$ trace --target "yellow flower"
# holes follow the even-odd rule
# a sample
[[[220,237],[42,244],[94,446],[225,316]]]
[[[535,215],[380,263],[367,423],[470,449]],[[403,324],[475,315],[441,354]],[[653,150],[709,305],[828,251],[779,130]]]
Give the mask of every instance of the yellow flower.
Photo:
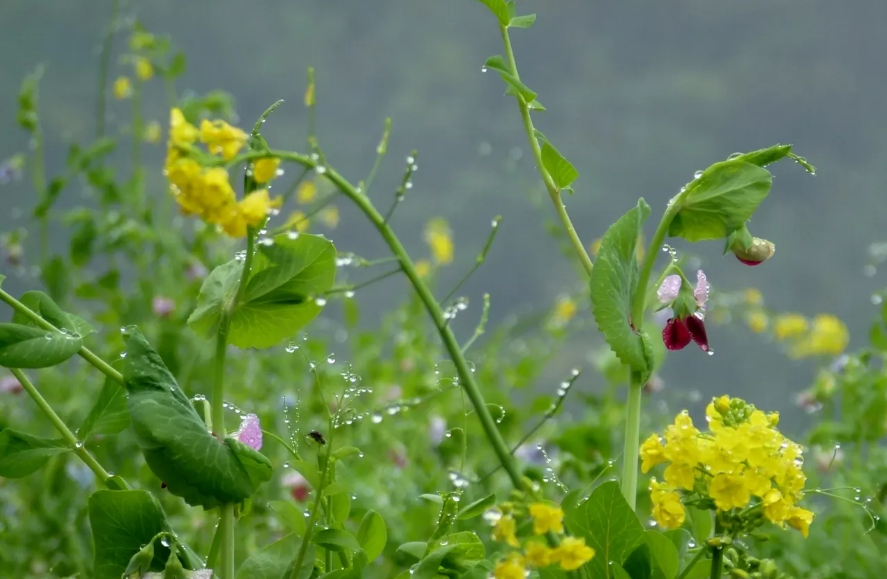
[[[678,528],[684,523],[686,516],[686,512],[684,506],[681,502],[680,497],[676,492],[665,492],[660,488],[658,491],[654,489],[651,495],[653,506],[652,514],[659,525],[666,529],[673,529]],[[655,484],[653,480],[650,485]]]
[[[558,562],[563,570],[567,571],[571,571],[579,568],[593,558],[595,554],[594,549],[586,545],[584,538],[570,537],[569,536],[564,538],[560,545],[554,551],[552,560]]]
[[[199,202],[202,206],[202,216],[208,223],[222,224],[236,214],[236,195],[230,183],[227,171],[222,168],[213,168],[203,172],[202,185],[198,191]]]
[[[709,494],[719,509],[726,511],[735,508],[743,508],[750,502],[750,493],[746,485],[746,481],[741,474],[735,474],[721,473],[714,476],[710,484]]]
[[[273,180],[277,175],[277,171],[280,164],[280,160],[276,158],[264,158],[256,161],[253,165],[253,179],[256,183],[263,184]]]
[[[300,184],[296,194],[297,202],[300,204],[309,204],[316,198],[316,184],[312,181],[305,181]]]
[[[755,310],[748,315],[747,322],[750,330],[755,333],[762,333],[767,330],[769,320],[766,314],[760,310]]]
[[[424,278],[430,273],[431,269],[431,263],[427,260],[423,259],[419,260],[415,263],[415,269],[417,274],[420,278]]]
[[[132,92],[132,87],[131,80],[125,76],[119,76],[113,84],[113,92],[116,99],[121,100],[131,97]]]
[[[787,521],[790,526],[800,531],[804,537],[807,537],[809,533],[809,527],[812,522],[814,517],[814,513],[808,510],[798,507],[793,507],[789,513]]]
[[[494,541],[503,542],[514,547],[520,546],[515,534],[516,530],[516,521],[509,515],[505,515],[500,517],[493,529],[492,536]],[[523,575],[521,575],[521,579],[523,579]]]
[[[334,206],[330,206],[325,208],[319,213],[318,217],[328,228],[334,228],[338,225],[340,218],[338,209]]]
[[[775,321],[774,332],[777,339],[782,340],[800,336],[807,332],[808,328],[808,321],[804,316],[794,313],[779,315]]]
[[[808,335],[792,348],[791,354],[795,357],[802,357],[816,355],[837,355],[842,353],[846,347],[849,340],[849,334],[845,325],[836,316],[825,314],[816,315]]]
[[[747,288],[743,293],[743,302],[749,305],[758,306],[763,303],[763,297],[761,293],[758,289],[754,288]]]
[[[696,471],[693,465],[682,463],[673,463],[665,469],[664,474],[665,482],[674,487],[684,488],[686,490],[693,490],[695,485],[695,479]]]
[[[525,560],[528,566],[539,568],[546,567],[552,563],[555,551],[539,541],[531,540],[526,543],[525,548]]]
[[[201,122],[200,129],[200,135],[201,141],[205,143],[212,154],[220,155],[226,160],[231,160],[247,142],[248,137],[246,133],[240,129],[232,126],[222,120],[210,121],[205,119]]]
[[[144,129],[143,136],[144,140],[149,143],[155,144],[159,142],[162,135],[162,129],[160,123],[155,121],[151,121],[146,125]]]
[[[142,81],[148,81],[154,76],[154,69],[151,62],[146,58],[140,57],[135,60],[135,68],[136,76]]]
[[[599,253],[602,241],[602,237],[593,241],[589,248],[591,253],[593,257],[597,257],[598,253]]]
[[[667,461],[660,438],[657,434],[653,434],[640,446],[640,456],[642,460],[642,464],[641,469],[643,473],[647,473],[650,469],[659,464]]]
[[[762,503],[764,516],[773,523],[782,524],[789,516],[791,506],[787,504],[779,490],[775,489],[771,489],[763,498]]]
[[[563,520],[564,514],[561,508],[543,503],[534,503],[529,506],[529,511],[534,523],[534,534],[541,535],[551,532],[559,533],[563,532]]]
[[[191,145],[197,140],[199,133],[196,127],[188,122],[185,118],[181,110],[177,108],[172,108],[170,115],[170,137],[172,144],[179,145]]]
[[[512,554],[507,558],[498,562],[492,574],[495,579],[525,579],[526,572],[523,561],[519,556]]]
[[[564,324],[568,322],[574,317],[578,309],[577,303],[568,296],[561,296],[558,300],[555,306],[554,316],[557,322],[561,324]]]
[[[238,203],[239,212],[243,217],[249,226],[257,226],[262,224],[267,218],[273,209],[279,208],[281,201],[279,197],[271,199],[268,189],[261,189],[250,193],[242,200]]]
[[[310,226],[310,220],[302,211],[296,211],[291,214],[284,227],[290,228],[294,228],[297,232],[302,233],[308,230]]]
[[[439,264],[450,264],[453,260],[454,250],[454,246],[449,228],[445,220],[438,218],[432,220],[426,225],[425,238],[431,250],[433,259]]]

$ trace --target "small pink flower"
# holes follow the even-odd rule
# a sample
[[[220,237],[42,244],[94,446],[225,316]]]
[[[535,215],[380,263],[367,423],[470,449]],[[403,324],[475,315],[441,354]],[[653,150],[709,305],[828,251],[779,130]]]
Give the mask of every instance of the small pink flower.
[[[0,393],[19,394],[24,390],[21,384],[15,377],[7,376],[0,379]]]
[[[670,275],[665,278],[657,291],[657,295],[660,302],[664,304],[669,304],[677,299],[682,284],[681,275]]]
[[[175,302],[171,299],[160,296],[155,296],[152,301],[152,309],[155,315],[162,317],[168,317],[175,309]]]
[[[446,432],[447,425],[445,419],[439,416],[432,416],[430,420],[429,429],[429,437],[434,445],[439,445],[442,441]]]
[[[289,489],[291,495],[297,502],[305,502],[308,498],[310,487],[308,481],[299,473],[295,471],[291,471],[282,477],[281,482],[282,486]]]
[[[409,462],[405,452],[401,447],[396,449],[389,449],[387,453],[388,458],[394,463],[397,467],[402,469],[406,467]]]
[[[656,292],[661,302],[667,304],[672,303],[673,315],[666,323],[662,333],[663,342],[668,350],[680,350],[686,347],[691,340],[697,343],[703,351],[710,351],[706,330],[704,324],[704,311],[710,288],[706,276],[702,270],[697,270],[697,282],[693,293],[695,300],[695,311],[686,311],[688,307],[685,301],[677,301],[681,285],[681,278],[677,275],[667,276]]]
[[[697,284],[694,290],[694,298],[696,299],[697,307],[704,310],[710,291],[710,287],[705,274],[701,269],[697,271]]]
[[[196,261],[191,263],[188,267],[186,271],[186,276],[189,281],[201,280],[205,278],[208,273],[207,268],[201,263]]]
[[[263,438],[258,416],[255,414],[247,414],[243,418],[239,429],[231,435],[240,442],[249,446],[255,450],[260,450],[263,442]]]
[[[665,386],[664,382],[660,376],[656,374],[653,374],[646,383],[643,388],[643,392],[646,394],[654,394],[659,392],[663,390]]]

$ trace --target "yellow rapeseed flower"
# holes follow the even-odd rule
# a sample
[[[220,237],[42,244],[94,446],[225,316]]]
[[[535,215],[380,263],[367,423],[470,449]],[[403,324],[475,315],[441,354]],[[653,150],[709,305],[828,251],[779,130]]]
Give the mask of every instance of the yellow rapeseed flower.
[[[517,554],[513,554],[508,557],[498,562],[492,574],[495,579],[525,579],[526,573],[523,560]]]
[[[556,322],[561,325],[568,323],[576,314],[578,310],[578,307],[575,301],[569,296],[561,296],[556,303],[554,313],[554,317]]]
[[[113,92],[116,99],[121,100],[128,98],[132,95],[132,87],[131,80],[125,76],[121,76],[117,78],[113,84]]]
[[[530,540],[524,546],[525,551],[524,556],[526,564],[531,567],[540,568],[547,567],[553,562],[553,558],[555,551],[540,541]]]
[[[205,143],[212,154],[220,155],[226,160],[231,160],[247,142],[248,136],[243,130],[232,126],[223,120],[218,120],[212,121],[205,119],[201,122],[200,129],[200,135],[201,141]]]
[[[323,209],[318,215],[318,219],[328,227],[330,228],[334,228],[338,225],[340,218],[338,208],[335,206],[330,206]]]
[[[664,448],[658,434],[653,434],[640,446],[640,454],[642,461],[641,471],[646,474],[649,470],[657,465],[668,461],[664,454]]]
[[[300,233],[307,231],[310,227],[310,220],[302,211],[295,211],[288,217],[285,227],[293,229]]]
[[[750,495],[745,479],[739,474],[718,473],[710,483],[709,494],[719,509],[726,511],[735,508],[743,508],[749,503]]]
[[[771,489],[762,499],[763,511],[764,516],[770,521],[780,525],[789,517],[790,507],[783,498],[779,490],[775,489]]]
[[[569,536],[563,539],[561,543],[554,551],[552,559],[557,561],[562,569],[566,571],[576,570],[589,561],[594,557],[595,553],[594,549],[585,544],[584,538],[580,538]]]
[[[814,517],[814,513],[808,510],[798,507],[793,507],[787,520],[788,524],[801,532],[804,537],[809,536],[809,527],[812,522]]]
[[[593,257],[597,257],[598,253],[599,253],[603,238],[599,238],[594,240],[589,247],[590,252]]]
[[[145,127],[143,133],[143,137],[146,142],[154,144],[159,143],[162,135],[162,129],[160,124],[156,121],[150,121]]]
[[[825,314],[819,314],[815,318],[808,334],[791,348],[792,357],[802,357],[820,355],[838,355],[844,351],[849,341],[849,334],[847,328],[842,321],[833,315]]]
[[[249,227],[256,227],[264,223],[271,211],[280,206],[281,198],[271,199],[267,188],[251,193],[238,203],[236,209],[227,220],[222,223],[223,228],[228,235],[236,238],[245,237]]]
[[[563,522],[564,514],[561,508],[556,506],[552,506],[545,503],[538,502],[530,505],[529,512],[533,519],[534,527],[534,533],[538,535],[542,535],[550,532],[559,533],[563,532]]]
[[[762,333],[767,330],[769,323],[769,319],[765,312],[758,310],[750,312],[747,319],[748,326],[751,331],[755,333]]]
[[[519,543],[516,537],[516,523],[513,517],[509,515],[500,516],[493,529],[492,536],[493,541],[503,542],[513,547],[519,546]]]
[[[170,115],[170,139],[172,144],[177,145],[189,145],[193,144],[197,141],[199,134],[198,129],[186,120],[181,110],[177,108],[172,108]]]
[[[652,479],[650,484],[651,496],[653,507],[652,513],[657,523],[665,529],[672,529],[680,527],[684,523],[686,516],[686,512],[679,495],[668,487]]]
[[[415,264],[415,269],[417,274],[420,278],[424,278],[430,273],[431,269],[431,265],[429,261],[425,259],[420,259]]]
[[[761,293],[758,289],[754,288],[747,288],[743,293],[743,299],[744,303],[754,306],[760,306],[763,302],[763,297]]]
[[[297,202],[300,204],[310,204],[316,197],[317,190],[316,185],[313,181],[305,181],[300,184],[296,194]]]
[[[425,232],[425,238],[431,250],[432,256],[436,263],[443,265],[452,263],[454,254],[454,246],[450,231],[447,222],[443,219],[437,218],[432,220],[427,224]]]
[[[276,158],[264,158],[256,161],[253,165],[253,179],[256,183],[263,184],[273,180],[277,175],[277,171],[280,164],[280,160]]]
[[[154,76],[154,69],[152,63],[146,58],[142,57],[138,57],[135,62],[135,71],[137,78],[142,81],[148,81]]]
[[[774,331],[775,337],[779,340],[783,340],[800,336],[807,332],[809,325],[807,319],[802,315],[794,313],[790,313],[777,316],[774,326]]]

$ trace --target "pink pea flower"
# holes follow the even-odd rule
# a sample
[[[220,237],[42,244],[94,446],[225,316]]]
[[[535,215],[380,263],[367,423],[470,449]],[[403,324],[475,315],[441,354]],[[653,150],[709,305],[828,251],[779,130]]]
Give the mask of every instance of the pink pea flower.
[[[289,490],[292,497],[299,502],[304,502],[308,499],[310,488],[308,481],[299,473],[295,471],[290,471],[281,478],[281,485]]]
[[[152,310],[155,315],[166,318],[175,310],[175,302],[171,299],[161,296],[155,296],[152,300]]]
[[[193,281],[200,280],[204,279],[208,273],[207,269],[201,262],[196,261],[191,263],[188,267],[186,271],[186,276],[189,281]]]
[[[657,295],[661,303],[672,305],[674,315],[668,320],[662,333],[664,343],[669,350],[680,350],[687,346],[691,340],[697,343],[703,351],[710,351],[707,335],[703,320],[704,312],[710,289],[707,278],[702,270],[697,270],[697,283],[693,291],[695,303],[691,312],[684,301],[677,301],[681,291],[682,280],[679,275],[672,275],[665,278],[657,291]]]
[[[255,450],[260,450],[263,442],[263,438],[258,416],[255,414],[247,414],[243,418],[239,429],[231,435],[240,442],[249,446]]]
[[[4,376],[0,381],[0,393],[9,394],[19,394],[24,390],[21,384],[15,377],[9,376]]]

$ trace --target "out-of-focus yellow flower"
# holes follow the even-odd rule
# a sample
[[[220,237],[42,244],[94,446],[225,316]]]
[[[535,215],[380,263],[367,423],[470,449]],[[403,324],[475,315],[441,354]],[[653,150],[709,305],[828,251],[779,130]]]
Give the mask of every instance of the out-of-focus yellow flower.
[[[248,227],[255,227],[262,224],[273,209],[278,208],[281,202],[280,197],[271,199],[267,188],[250,193],[238,203],[236,212],[226,221],[222,224],[226,234],[237,238],[246,236]]]
[[[256,161],[253,165],[253,179],[256,183],[263,184],[273,180],[277,175],[277,171],[280,164],[280,160],[276,158],[264,158]]]
[[[563,520],[564,514],[561,508],[556,506],[552,506],[545,503],[538,502],[530,505],[529,511],[534,523],[534,533],[538,535],[542,535],[550,532],[559,533],[563,532]]]
[[[762,333],[767,330],[769,323],[769,319],[766,313],[760,310],[755,310],[750,312],[747,319],[747,323],[750,330],[755,333]]]
[[[815,318],[808,334],[791,348],[790,354],[794,357],[802,357],[820,355],[837,355],[842,353],[845,349],[849,340],[849,333],[843,322],[835,316],[827,314],[819,314]]]
[[[113,85],[113,92],[116,99],[121,100],[129,98],[132,94],[132,84],[130,79],[125,76],[120,76],[115,81]]]
[[[297,232],[302,233],[306,231],[310,228],[310,220],[302,211],[294,211],[289,217],[285,225],[286,228],[295,229]]]
[[[552,558],[560,564],[561,569],[568,571],[576,570],[589,561],[595,556],[595,552],[593,548],[585,544],[585,539],[569,536],[563,539],[561,543],[554,551]]]
[[[658,434],[653,434],[640,446],[640,455],[642,459],[641,471],[646,474],[649,470],[657,465],[668,461],[664,454],[664,448]]]
[[[220,155],[226,160],[231,160],[247,142],[248,136],[243,130],[232,126],[223,120],[210,121],[205,119],[201,122],[200,129],[200,135],[201,141],[205,143],[212,154]]]
[[[765,494],[762,500],[763,510],[764,517],[771,521],[780,525],[789,517],[790,507],[778,489],[772,489]]]
[[[424,278],[430,273],[431,269],[431,263],[427,260],[423,259],[415,262],[415,269],[417,274],[420,278]]]
[[[589,247],[590,252],[593,257],[597,257],[598,253],[599,253],[602,241],[602,238],[598,238],[591,243]]]
[[[200,133],[197,128],[186,120],[181,110],[177,108],[172,108],[170,118],[170,136],[171,144],[176,145],[190,145],[196,142]]]
[[[761,293],[758,289],[754,288],[747,288],[743,293],[743,302],[749,305],[758,306],[763,303],[763,297]]]
[[[503,542],[513,547],[519,546],[519,543],[516,537],[516,522],[512,516],[508,515],[502,515],[493,527],[492,538],[494,541]]]
[[[522,558],[516,554],[511,554],[506,559],[499,561],[494,569],[492,574],[495,579],[525,579],[526,571]]]
[[[338,225],[340,218],[338,208],[335,206],[330,206],[323,209],[318,215],[320,221],[330,228],[334,228]]]
[[[450,231],[447,222],[443,219],[437,218],[432,220],[427,224],[425,232],[425,238],[431,250],[432,256],[436,263],[443,265],[452,263],[454,254],[454,246]]]
[[[150,121],[145,127],[143,133],[143,137],[146,142],[153,144],[159,143],[162,135],[162,129],[160,124],[156,121]]]
[[[549,566],[553,561],[554,550],[538,540],[531,540],[526,543],[524,556],[526,564],[530,567],[541,568]]]
[[[135,72],[138,79],[142,81],[148,81],[154,76],[154,69],[152,63],[146,57],[138,57],[135,62]]]
[[[807,319],[802,315],[794,313],[790,313],[777,316],[774,326],[774,334],[778,340],[783,340],[796,337],[802,335],[807,332],[809,325]]]
[[[809,527],[812,522],[814,517],[814,513],[808,510],[798,507],[793,507],[787,520],[788,524],[801,532],[804,537],[809,536]]]
[[[743,477],[737,474],[718,473],[713,479],[710,485],[709,494],[719,509],[726,511],[735,508],[742,508],[746,506],[750,499],[750,494]]]
[[[555,304],[554,313],[555,322],[560,325],[563,325],[569,322],[576,314],[578,310],[578,307],[575,301],[569,296],[561,296]]]
[[[297,202],[300,204],[309,204],[316,198],[317,190],[316,184],[312,181],[305,181],[300,184],[296,194]]]
[[[686,516],[686,512],[684,506],[681,502],[680,497],[676,492],[670,490],[664,485],[652,479],[650,484],[651,498],[653,505],[652,513],[657,523],[665,529],[672,529],[680,527],[684,523]]]

